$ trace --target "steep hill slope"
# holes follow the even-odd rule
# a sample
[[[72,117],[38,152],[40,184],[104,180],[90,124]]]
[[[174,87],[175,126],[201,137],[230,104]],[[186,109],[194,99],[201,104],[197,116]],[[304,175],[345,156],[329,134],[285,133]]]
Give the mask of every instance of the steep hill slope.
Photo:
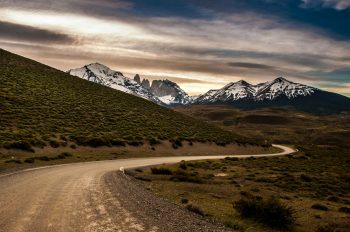
[[[0,147],[8,147],[26,149],[32,146],[65,146],[71,144],[96,146],[107,145],[122,145],[126,143],[134,145],[147,141],[155,143],[159,140],[173,140],[180,139],[198,141],[212,141],[220,143],[226,143],[241,140],[241,137],[211,125],[162,107],[141,98],[75,77],[39,63],[8,52],[0,49]]]

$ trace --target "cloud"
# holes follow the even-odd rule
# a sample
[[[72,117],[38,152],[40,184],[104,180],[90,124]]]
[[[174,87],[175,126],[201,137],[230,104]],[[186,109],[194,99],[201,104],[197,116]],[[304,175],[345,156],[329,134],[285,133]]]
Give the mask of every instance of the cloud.
[[[74,40],[70,35],[62,34],[52,31],[40,29],[34,27],[0,21],[0,39],[12,40],[19,41],[26,41],[40,43],[53,43],[70,44],[74,42]]]
[[[350,0],[302,0],[302,2],[301,7],[306,8],[313,8],[320,7],[329,8],[333,8],[340,11],[343,10],[347,10],[345,9],[350,8]]]
[[[0,41],[0,46],[10,50],[30,57],[60,69],[65,70],[98,61],[125,73],[137,73],[150,77],[162,77],[182,83],[189,92],[203,92],[211,88],[220,87],[228,82],[243,79],[257,83],[281,76],[312,84],[323,78],[329,82],[329,77],[315,75],[317,71],[325,73],[348,66],[350,62],[350,42],[346,40],[338,40],[311,26],[282,19],[274,14],[267,15],[257,13],[253,10],[241,12],[233,7],[233,14],[216,12],[214,18],[212,12],[205,12],[211,17],[203,18],[189,18],[175,15],[158,17],[148,14],[142,16],[142,9],[134,9],[135,5],[130,1],[104,1],[80,0],[46,1],[42,0],[26,1],[11,0],[6,7],[0,9],[0,14],[4,23],[12,26],[6,30],[0,29],[0,37],[8,33],[7,41]],[[45,32],[54,34],[52,39],[44,35],[36,41],[35,36]],[[23,39],[19,33],[24,28],[37,32],[26,32]],[[191,3],[215,3],[211,1],[191,1]],[[298,3],[294,6],[301,11],[307,11],[299,8]]]
[[[240,68],[257,69],[267,69],[271,70],[276,68],[275,67],[267,65],[254,63],[237,62],[229,62],[228,65],[235,68]]]

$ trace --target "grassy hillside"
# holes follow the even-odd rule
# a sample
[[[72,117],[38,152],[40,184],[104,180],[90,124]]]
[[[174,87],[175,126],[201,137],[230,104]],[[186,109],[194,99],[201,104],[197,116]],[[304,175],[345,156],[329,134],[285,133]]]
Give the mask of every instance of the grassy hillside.
[[[50,144],[52,147],[72,145],[83,145],[96,147],[104,145],[123,145],[127,143],[131,145],[137,145],[146,141],[156,143],[160,140],[171,140],[175,143],[180,140],[201,141],[211,141],[219,143],[227,143],[236,141],[243,142],[240,137],[217,127],[162,107],[143,99],[71,76],[65,73],[39,63],[0,49],[0,147],[28,149],[33,146],[42,147]]]

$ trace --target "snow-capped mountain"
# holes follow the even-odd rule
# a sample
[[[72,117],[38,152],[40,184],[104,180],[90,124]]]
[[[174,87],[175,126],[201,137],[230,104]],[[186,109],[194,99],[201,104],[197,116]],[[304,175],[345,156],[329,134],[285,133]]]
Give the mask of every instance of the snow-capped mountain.
[[[169,80],[154,80],[150,88],[151,92],[156,96],[164,103],[167,105],[185,105],[189,103],[190,102],[190,98],[186,92],[179,87],[176,83]]]
[[[197,98],[196,103],[231,102],[233,101],[244,100],[262,101],[267,100],[273,100],[279,97],[284,96],[291,99],[301,96],[305,96],[312,95],[316,91],[318,91],[318,89],[309,86],[296,83],[289,81],[281,77],[275,79],[275,80],[255,85],[250,84],[243,80],[237,82],[233,82],[228,84],[221,89],[217,90],[211,90]]]
[[[164,105],[168,106],[188,104],[190,102],[190,98],[187,93],[180,88],[177,84],[168,80],[157,80],[153,81],[151,86],[149,80],[145,79],[141,80],[140,75],[136,74],[133,80],[127,77],[126,77],[120,72],[112,70],[106,66],[98,63],[94,63],[92,64],[86,65],[82,68],[72,69],[67,72],[72,75],[90,81],[110,87],[127,93],[135,95],[154,102],[160,105]]]
[[[350,99],[344,96],[338,94],[325,91],[316,88],[286,80],[285,78],[280,77],[275,80],[255,85],[250,84],[242,80],[237,82],[231,83],[218,90],[211,90],[204,94],[199,96],[192,104],[223,104],[245,109],[252,109],[264,107],[292,107],[295,109],[312,113],[322,114],[337,113],[344,111],[350,111]]]

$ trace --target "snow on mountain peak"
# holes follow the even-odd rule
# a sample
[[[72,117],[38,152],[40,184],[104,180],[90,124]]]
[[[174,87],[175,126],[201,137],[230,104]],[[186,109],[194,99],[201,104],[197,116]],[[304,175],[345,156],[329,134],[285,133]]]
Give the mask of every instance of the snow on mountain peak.
[[[141,80],[140,76],[136,75],[133,79],[126,77],[121,72],[115,71],[104,65],[99,63],[91,63],[93,64],[86,65],[81,68],[73,69],[68,71],[69,74],[79,77],[83,79],[107,86],[127,93],[135,95],[154,102],[161,105],[169,105],[186,104],[190,102],[190,98],[185,91],[184,91],[175,83],[168,80],[158,80],[152,81],[152,87],[147,79]]]
[[[198,97],[196,101],[198,103],[203,103],[224,102],[241,100],[246,99],[257,101],[272,100],[280,96],[285,96],[290,99],[300,96],[305,96],[313,94],[317,89],[312,87],[292,82],[282,77],[275,78],[275,80],[255,85],[250,84],[243,80],[236,82],[232,82],[228,84],[221,89],[217,90],[212,90]]]

